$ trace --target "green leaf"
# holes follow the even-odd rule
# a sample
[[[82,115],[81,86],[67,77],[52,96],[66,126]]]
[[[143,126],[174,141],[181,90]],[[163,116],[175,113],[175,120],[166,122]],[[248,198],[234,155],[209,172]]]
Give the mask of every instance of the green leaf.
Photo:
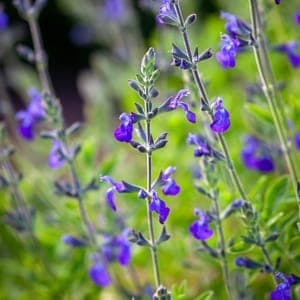
[[[268,110],[267,110],[261,106],[257,105],[253,103],[249,103],[245,106],[249,113],[254,116],[268,123],[273,124],[272,118]]]
[[[265,217],[267,217],[271,215],[271,213],[274,213],[279,206],[282,201],[284,201],[289,188],[289,180],[288,176],[285,175],[277,179],[270,185],[266,191],[264,199],[264,206]]]
[[[230,252],[236,254],[245,254],[251,251],[253,247],[253,246],[248,244],[248,243],[241,241],[236,243],[235,243],[227,250]]]
[[[213,299],[214,293],[214,291],[210,290],[208,291],[206,291],[204,292],[195,299],[196,300],[209,300]]]

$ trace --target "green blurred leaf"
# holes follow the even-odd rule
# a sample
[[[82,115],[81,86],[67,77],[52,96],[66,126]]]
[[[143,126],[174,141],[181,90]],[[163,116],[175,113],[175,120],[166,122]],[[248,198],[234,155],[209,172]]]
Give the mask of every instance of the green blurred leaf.
[[[212,298],[214,295],[214,291],[210,290],[208,291],[206,291],[204,292],[195,299],[196,300],[210,300],[214,298]]]
[[[277,179],[270,185],[266,191],[264,199],[264,215],[267,217],[279,207],[280,203],[280,202],[284,201],[286,195],[288,191],[289,185],[289,180],[288,176],[285,175]]]

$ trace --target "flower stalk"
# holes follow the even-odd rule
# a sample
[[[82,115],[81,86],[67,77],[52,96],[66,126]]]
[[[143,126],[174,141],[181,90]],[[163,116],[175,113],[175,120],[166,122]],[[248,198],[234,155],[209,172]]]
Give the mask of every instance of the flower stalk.
[[[300,206],[299,183],[295,163],[292,156],[290,147],[288,145],[288,137],[284,123],[284,113],[282,105],[282,100],[276,88],[275,80],[270,62],[266,41],[263,33],[261,17],[257,0],[249,0],[249,4],[253,31],[253,39],[256,43],[252,46],[257,68],[262,85],[262,89],[268,103],[270,109],[282,150],[287,166],[295,193],[299,211],[299,219],[300,217]],[[298,228],[300,231],[300,222],[298,222]]]

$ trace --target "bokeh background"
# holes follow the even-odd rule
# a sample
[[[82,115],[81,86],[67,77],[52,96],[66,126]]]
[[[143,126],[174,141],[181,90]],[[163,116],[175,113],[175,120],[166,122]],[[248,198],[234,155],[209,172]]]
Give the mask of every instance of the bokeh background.
[[[41,31],[48,56],[50,73],[68,125],[78,120],[83,122],[83,129],[73,138],[72,143],[82,143],[82,150],[77,162],[81,181],[86,183],[93,177],[105,174],[137,184],[145,184],[145,158],[125,144],[120,144],[113,139],[113,130],[118,124],[118,116],[123,111],[132,111],[137,97],[126,82],[138,73],[141,57],[150,46],[156,49],[161,76],[158,86],[160,92],[159,103],[188,84],[186,75],[171,66],[171,43],[182,46],[179,34],[174,28],[157,24],[155,18],[158,1],[124,0],[124,10],[106,11],[103,0],[49,0],[42,11],[40,18]],[[27,203],[35,209],[34,230],[40,245],[38,249],[24,234],[16,232],[1,219],[0,242],[0,299],[107,299],[126,299],[118,295],[116,287],[102,289],[94,285],[89,278],[90,254],[86,249],[73,249],[61,243],[61,236],[66,233],[82,235],[83,231],[76,201],[53,194],[54,180],[70,178],[65,168],[53,171],[46,165],[51,142],[38,138],[29,144],[16,135],[15,112],[25,107],[28,100],[27,91],[29,87],[41,88],[34,67],[17,53],[16,48],[20,45],[32,46],[28,28],[10,1],[1,1],[10,20],[9,27],[0,33],[1,117],[7,125],[10,143],[15,145],[14,165],[24,177],[19,186]],[[261,215],[261,223],[266,233],[272,230],[283,232],[270,250],[273,260],[281,257],[281,271],[300,275],[300,238],[295,234],[296,206],[288,180],[282,175],[286,172],[282,158],[275,152],[276,170],[269,175],[247,170],[239,160],[245,134],[252,134],[276,148],[277,142],[267,105],[261,96],[247,94],[246,86],[257,83],[258,77],[251,51],[238,55],[237,68],[224,71],[213,58],[200,64],[199,69],[206,83],[211,100],[221,95],[231,115],[231,128],[225,135],[235,164],[248,192]],[[153,130],[157,135],[163,131],[169,132],[169,141],[166,147],[154,154],[154,174],[171,165],[177,165],[176,179],[182,188],[180,195],[166,201],[172,210],[167,226],[171,239],[162,245],[159,254],[163,281],[178,295],[185,289],[186,296],[177,299],[195,299],[200,292],[211,290],[216,292],[211,299],[224,299],[225,292],[221,284],[222,276],[219,263],[205,254],[195,251],[200,245],[188,234],[188,227],[194,219],[193,213],[194,207],[209,208],[210,202],[193,188],[192,167],[198,163],[185,141],[188,132],[199,132],[204,128],[187,123],[180,111],[155,118]],[[196,12],[198,16],[197,22],[190,29],[192,43],[202,51],[210,47],[215,53],[219,48],[220,33],[225,31],[224,22],[219,16],[221,10],[228,11],[249,22],[248,4],[244,1],[187,1],[182,1],[185,14]],[[268,294],[274,287],[269,275],[241,270],[234,266],[234,258],[239,255],[248,255],[261,261],[259,250],[243,245],[240,238],[244,230],[238,215],[224,222],[227,241],[231,238],[235,241],[230,249],[230,268],[237,281],[236,285],[249,290],[243,299],[268,299]],[[271,48],[277,44],[300,39],[300,27],[295,24],[294,15],[300,7],[296,2],[285,1],[279,6],[267,0],[263,3],[267,37]],[[293,124],[291,133],[300,131],[299,115],[300,105],[299,69],[293,69],[284,55],[272,51],[271,58],[277,79],[285,86],[282,92],[286,112]],[[106,204],[105,197],[106,186],[101,184],[100,190],[89,194],[85,202],[90,218],[97,228],[111,232],[115,231],[115,217]],[[133,195],[117,195],[118,211],[126,226],[147,233],[145,218],[146,206]],[[133,245],[133,265],[142,285],[152,284],[151,260],[148,249]],[[220,168],[221,207],[223,208],[237,197],[226,173]],[[125,286],[134,291],[135,287],[129,271],[116,264],[111,267],[111,272]],[[0,189],[0,210],[2,215],[14,208],[13,199],[7,191]],[[197,98],[191,97],[190,102],[198,114]],[[55,274],[54,278],[46,272],[48,267]],[[295,300],[300,294],[296,287],[294,291]],[[216,237],[209,242],[216,246]]]

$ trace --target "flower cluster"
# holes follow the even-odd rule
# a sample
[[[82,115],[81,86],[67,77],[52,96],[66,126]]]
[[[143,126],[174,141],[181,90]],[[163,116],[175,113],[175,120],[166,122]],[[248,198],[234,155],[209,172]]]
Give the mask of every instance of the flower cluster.
[[[19,121],[18,132],[20,136],[27,140],[33,140],[34,138],[34,129],[35,125],[44,119],[45,113],[42,103],[42,96],[36,89],[32,88],[28,90],[28,94],[30,98],[30,102],[28,105],[26,110],[22,110],[17,113],[16,116],[17,120]]]

